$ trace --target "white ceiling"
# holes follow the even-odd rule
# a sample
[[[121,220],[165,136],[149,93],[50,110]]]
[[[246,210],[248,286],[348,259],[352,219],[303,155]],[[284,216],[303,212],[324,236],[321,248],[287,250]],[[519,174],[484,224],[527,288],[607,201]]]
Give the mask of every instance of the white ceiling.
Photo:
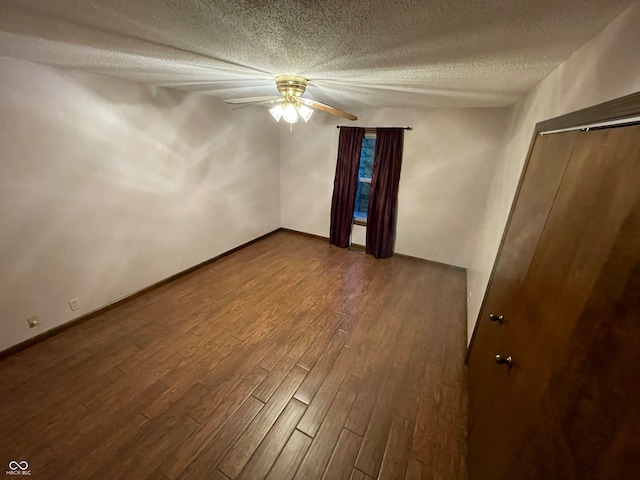
[[[223,99],[277,94],[273,78],[279,74],[298,74],[311,79],[306,96],[356,113],[364,107],[408,107],[504,106],[512,103],[631,4],[635,0],[352,0],[293,0],[281,1],[229,0],[2,0],[0,7],[0,55],[215,95]]]

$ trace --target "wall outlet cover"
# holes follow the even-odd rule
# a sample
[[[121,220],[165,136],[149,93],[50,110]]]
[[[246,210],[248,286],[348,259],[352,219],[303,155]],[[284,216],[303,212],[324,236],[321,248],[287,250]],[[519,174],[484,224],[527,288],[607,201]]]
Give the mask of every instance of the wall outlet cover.
[[[78,298],[75,298],[68,301],[71,310],[74,311],[79,309],[80,307]]]

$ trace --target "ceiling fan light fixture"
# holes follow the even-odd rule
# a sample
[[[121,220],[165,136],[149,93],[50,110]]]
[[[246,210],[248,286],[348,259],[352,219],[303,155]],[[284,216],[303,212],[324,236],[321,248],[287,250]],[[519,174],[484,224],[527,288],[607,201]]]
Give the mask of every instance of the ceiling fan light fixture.
[[[298,112],[294,103],[287,103],[286,108],[285,106],[284,111],[282,117],[285,121],[292,124],[297,122],[299,118]]]
[[[279,104],[274,107],[270,109],[269,110],[269,111],[276,121],[279,122],[280,118],[282,118],[284,111],[283,106]]]
[[[313,100],[302,98],[306,90],[308,80],[303,77],[292,75],[281,75],[276,77],[276,86],[280,96],[255,97],[228,99],[226,103],[245,106],[254,105],[276,105],[269,110],[274,119],[278,122],[283,119],[292,126],[301,118],[307,123],[316,109],[353,121],[357,120],[356,116],[333,107]]]
[[[306,123],[309,120],[313,113],[313,109],[308,107],[305,105],[300,105],[298,109],[298,113]]]

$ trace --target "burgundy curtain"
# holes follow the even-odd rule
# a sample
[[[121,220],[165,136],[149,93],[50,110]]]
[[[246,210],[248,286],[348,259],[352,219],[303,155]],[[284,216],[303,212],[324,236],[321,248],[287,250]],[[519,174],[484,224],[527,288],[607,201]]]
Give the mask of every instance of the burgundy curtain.
[[[348,247],[355,205],[355,201],[357,190],[357,181],[362,142],[365,132],[364,128],[354,127],[341,127],[340,131],[337,161],[331,210],[330,243],[343,248]]]
[[[366,236],[366,253],[371,254],[376,258],[386,258],[393,255],[395,241],[398,193],[403,150],[404,129],[398,128],[377,128],[376,133],[376,138],[373,170],[368,209]]]

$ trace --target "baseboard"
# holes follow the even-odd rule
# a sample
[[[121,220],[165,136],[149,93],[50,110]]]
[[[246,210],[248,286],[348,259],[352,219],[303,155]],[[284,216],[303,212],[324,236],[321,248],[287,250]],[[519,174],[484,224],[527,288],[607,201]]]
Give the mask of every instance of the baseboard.
[[[296,234],[312,238],[319,239],[326,241],[329,241],[329,237],[326,237],[318,235],[300,231],[282,227],[278,230],[282,231]]]
[[[96,317],[116,307],[133,300],[158,288],[174,281],[195,271],[251,245],[282,230],[279,228],[254,239],[241,245],[179,272],[130,294],[122,298],[62,324],[8,348],[0,352],[0,360],[1,360],[30,347],[77,325]]]
[[[435,265],[433,266],[448,267],[466,273],[466,268],[441,262],[403,254],[395,253],[392,256],[415,261]],[[328,241],[328,237],[318,235],[287,228],[280,228],[280,230],[312,238]],[[365,252],[366,248],[364,245],[356,244],[351,244],[348,249],[361,253]]]
[[[417,261],[423,263],[431,264],[435,266],[445,267],[454,269],[466,273],[466,268],[458,266],[436,261],[408,255],[395,253],[394,254],[395,257]]]

